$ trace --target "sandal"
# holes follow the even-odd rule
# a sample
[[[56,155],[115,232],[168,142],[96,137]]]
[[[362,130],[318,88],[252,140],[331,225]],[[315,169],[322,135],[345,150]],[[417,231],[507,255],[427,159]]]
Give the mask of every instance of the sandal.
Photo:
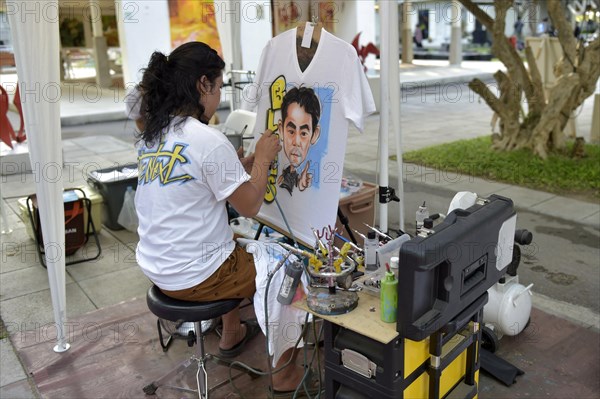
[[[230,349],[223,349],[219,348],[220,357],[227,359],[237,357],[243,351],[245,344],[257,335],[261,330],[256,320],[248,320],[241,323],[246,325],[246,333],[243,339],[238,343]]]

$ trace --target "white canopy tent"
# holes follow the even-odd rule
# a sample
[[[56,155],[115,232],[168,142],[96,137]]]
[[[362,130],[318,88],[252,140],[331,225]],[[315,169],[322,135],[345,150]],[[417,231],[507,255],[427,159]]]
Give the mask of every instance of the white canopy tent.
[[[66,311],[65,276],[65,240],[62,169],[62,151],[60,109],[61,86],[60,77],[59,9],[57,0],[31,1],[6,0],[6,9],[14,41],[14,49],[30,157],[33,170],[38,174],[35,183],[47,268],[57,336],[57,345],[53,348],[57,352],[63,352],[70,349],[65,332]]]

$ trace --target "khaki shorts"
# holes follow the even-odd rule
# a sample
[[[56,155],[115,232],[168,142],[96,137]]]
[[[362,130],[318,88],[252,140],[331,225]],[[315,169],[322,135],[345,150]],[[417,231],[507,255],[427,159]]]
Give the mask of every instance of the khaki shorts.
[[[199,302],[205,302],[226,299],[235,299],[252,298],[256,290],[255,283],[256,272],[254,264],[253,255],[248,253],[242,248],[236,245],[235,249],[225,261],[208,279],[194,287],[176,291],[160,290],[170,297],[181,300]]]

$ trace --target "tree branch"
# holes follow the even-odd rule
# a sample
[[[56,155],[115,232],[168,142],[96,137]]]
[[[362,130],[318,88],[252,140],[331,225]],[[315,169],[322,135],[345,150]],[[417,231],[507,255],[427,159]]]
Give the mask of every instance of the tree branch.
[[[494,76],[499,83],[499,87],[501,91],[503,96],[506,100],[507,103],[520,103],[522,90],[519,84],[515,82],[507,75],[503,71],[498,71]]]
[[[506,17],[508,9],[512,6],[512,2],[508,0],[494,0],[495,16],[493,24],[492,31],[494,38],[501,37],[506,38],[504,33],[506,24]],[[494,44],[496,44],[496,40],[494,40]],[[504,41],[508,42],[507,40]]]
[[[599,76],[600,62],[600,36],[599,36],[586,46],[581,43],[578,50],[581,53],[579,67],[577,71],[580,75],[584,84],[588,84],[594,86]]]
[[[547,105],[542,114],[539,122],[532,131],[532,136],[534,139],[533,146],[534,152],[544,158],[547,156],[546,150],[548,139],[553,130],[560,121],[559,117],[561,111],[569,99],[571,90],[579,84],[579,76],[575,73],[560,77],[556,85],[551,92]]]
[[[531,47],[527,46],[525,49],[525,54],[527,59],[529,72],[532,84],[532,89],[535,94],[535,99],[528,104],[529,106],[534,112],[541,113],[544,107],[545,103],[545,96],[543,84],[539,70],[534,56]]]
[[[584,48],[582,44],[579,50],[583,55],[582,60],[577,72],[580,78],[579,85],[572,88],[569,101],[562,108],[561,112],[567,115],[582,104],[586,99],[595,92],[596,87],[596,83],[600,76],[600,37],[598,37]]]
[[[535,92],[534,87],[530,78],[528,72],[517,51],[510,43],[504,34],[505,26],[505,20],[508,9],[512,6],[512,2],[508,0],[502,0],[494,2],[496,17],[494,21],[492,30],[493,38],[492,51],[502,62],[506,67],[511,78],[514,82],[518,83],[524,92],[528,102],[534,103],[538,97]]]
[[[505,108],[501,101],[497,98],[487,86],[484,82],[479,79],[474,79],[468,84],[469,88],[481,96],[491,109],[495,112],[502,118],[506,116]]]
[[[487,29],[491,31],[493,29],[494,21],[489,15],[478,6],[471,1],[473,0],[458,0],[469,12],[473,14],[480,23],[484,25]]]
[[[568,73],[577,68],[577,57],[576,55],[577,41],[572,31],[570,24],[565,17],[565,13],[561,6],[560,1],[556,0],[547,0],[548,13],[553,23],[558,32],[558,39],[562,48],[563,52],[566,57],[568,62],[567,64],[569,68],[564,72]]]

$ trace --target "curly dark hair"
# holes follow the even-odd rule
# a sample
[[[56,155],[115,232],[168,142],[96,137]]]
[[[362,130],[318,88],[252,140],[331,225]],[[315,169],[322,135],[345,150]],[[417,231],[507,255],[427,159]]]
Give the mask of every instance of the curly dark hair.
[[[282,116],[282,121],[286,120],[288,107],[292,103],[296,103],[306,111],[311,117],[313,133],[315,128],[319,122],[321,111],[320,103],[316,94],[312,88],[302,87],[297,88],[295,87],[286,92],[285,96],[284,96],[281,108]]]
[[[148,147],[160,142],[172,120],[176,116],[194,116],[204,123],[208,123],[208,119],[204,114],[205,108],[200,102],[200,94],[197,88],[197,82],[204,75],[213,85],[218,77],[222,75],[225,64],[216,51],[206,44],[201,42],[188,42],[176,48],[169,56],[157,51],[152,54],[148,66],[143,71],[143,78],[139,85],[140,92],[142,93],[141,112],[144,128],[138,135],[139,139],[144,141]]]

